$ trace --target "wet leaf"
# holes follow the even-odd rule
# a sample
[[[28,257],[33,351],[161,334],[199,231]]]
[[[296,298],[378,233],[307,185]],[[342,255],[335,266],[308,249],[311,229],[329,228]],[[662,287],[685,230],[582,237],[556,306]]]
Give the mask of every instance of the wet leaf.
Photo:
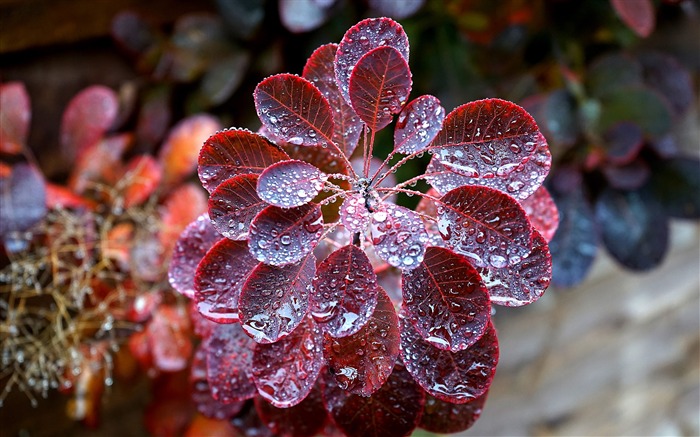
[[[167,305],[160,305],[156,310],[147,327],[149,350],[153,358],[153,364],[157,369],[168,372],[172,372],[185,369],[192,353],[192,344],[190,336],[190,321],[183,307]]]
[[[168,271],[168,277],[170,285],[176,290],[189,298],[194,298],[195,292],[194,283],[194,279],[197,266],[207,252],[221,237],[211,223],[207,213],[201,215],[194,221],[188,225],[177,240]]]
[[[153,194],[160,183],[163,176],[163,170],[159,163],[150,155],[141,155],[130,160],[125,169],[123,178],[129,182],[124,191],[124,207],[129,208],[143,203]]]
[[[286,29],[293,33],[301,33],[308,32],[317,28],[325,22],[329,14],[329,4],[313,0],[279,0],[279,12],[280,20]]]
[[[370,217],[370,227],[372,242],[379,257],[395,267],[405,270],[410,270],[416,267],[423,259],[425,248],[429,238],[422,220],[415,212],[404,207],[390,203],[380,203]]]
[[[334,252],[318,266],[313,282],[313,292],[310,296],[310,312],[323,331],[334,337],[344,337],[355,333],[365,324],[373,312],[377,302],[377,279],[369,259],[363,250],[353,245],[348,245]]]
[[[696,218],[700,217],[700,179],[700,160],[692,158],[676,158],[668,160],[660,160],[654,163],[654,170],[652,174],[651,185],[655,197],[663,206],[665,213],[672,217],[683,218]]]
[[[438,349],[423,340],[408,319],[400,316],[401,342],[401,355],[408,371],[424,390],[433,396],[446,402],[461,404],[469,402],[483,395],[489,388],[494,375],[499,356],[498,342],[493,324],[489,323],[485,332],[479,340],[468,349],[458,352],[454,352]]]
[[[617,14],[624,23],[640,37],[646,37],[650,35],[654,29],[656,20],[654,5],[651,0],[610,0],[612,6]]]
[[[65,156],[71,160],[81,155],[85,150],[103,137],[112,126],[117,117],[119,108],[119,102],[117,94],[109,88],[97,84],[84,89],[75,96],[69,103],[62,117],[60,139],[62,150]]]
[[[333,114],[329,103],[323,95],[312,83],[305,79],[291,74],[280,74],[270,77],[259,83],[255,90],[254,95],[256,109],[263,126],[267,129],[276,137],[295,145],[318,146],[331,144],[334,129]]]
[[[217,187],[226,180],[234,176],[244,174],[259,174],[270,165],[282,160],[290,159],[286,153],[263,137],[244,129],[228,129],[212,135],[205,143],[200,151],[198,173],[203,186],[211,193]]]
[[[378,131],[387,126],[393,119],[393,115],[399,113],[407,101],[412,86],[411,73],[406,60],[398,50],[389,46],[383,46],[372,50],[361,57],[354,67],[350,76],[349,89],[350,102],[357,115],[363,120],[372,131]]]
[[[192,399],[197,410],[203,415],[208,418],[219,420],[225,420],[239,413],[244,405],[244,401],[225,403],[215,399],[212,395],[207,377],[207,359],[206,340],[196,350],[193,357],[190,372],[190,381],[192,388]]]
[[[164,184],[168,186],[176,185],[196,170],[199,153],[205,141],[221,127],[220,123],[215,117],[205,114],[200,114],[186,118],[178,123],[171,131],[159,152],[158,159],[164,169]]]
[[[438,207],[438,228],[447,245],[456,252],[468,256],[473,264],[483,267],[488,266],[500,268],[517,263],[531,251],[532,227],[524,210],[513,198],[491,188],[472,186],[466,186],[452,190],[443,196]]]
[[[30,98],[24,85],[20,82],[11,82],[0,84],[0,119],[0,153],[11,154],[19,154],[26,144],[29,131],[29,127],[31,119],[31,105]]]
[[[648,86],[655,90],[670,103],[675,115],[682,115],[691,107],[693,100],[693,83],[689,72],[675,59],[666,53],[658,52],[647,52],[639,55],[638,58],[642,66],[644,81]]]
[[[648,270],[660,264],[666,253],[668,246],[668,219],[651,194],[650,190],[644,189],[633,191],[623,191],[607,188],[601,194],[597,200],[595,207],[595,216],[600,226],[602,239],[609,253],[624,266],[634,270]]]
[[[350,193],[345,199],[340,208],[340,220],[344,227],[350,232],[362,232],[366,229],[370,222],[370,214],[365,205],[365,200],[363,196],[357,193]]]
[[[510,102],[497,99],[485,99],[460,106],[447,115],[441,131],[430,146],[436,158],[447,170],[469,178],[468,185],[482,185],[498,189],[520,199],[528,197],[539,187],[548,173],[551,165],[551,159],[545,138],[540,132],[533,118],[522,108]]]
[[[446,402],[429,395],[426,396],[425,404],[419,425],[419,427],[435,433],[446,434],[462,432],[470,428],[480,416],[488,394],[488,392],[464,404],[457,404]]]
[[[552,193],[560,215],[559,226],[553,238],[550,242],[549,247],[552,258],[552,282],[563,287],[570,287],[578,284],[584,280],[596,256],[598,243],[597,230],[592,209],[580,187],[563,195]]]
[[[345,100],[340,92],[336,81],[334,63],[338,44],[326,44],[315,50],[309,58],[304,68],[302,76],[314,84],[328,101],[333,112],[334,126],[333,141],[346,156],[350,157],[357,146],[363,126],[362,122],[350,105]]]
[[[0,237],[4,240],[6,249],[11,252],[21,249],[25,244],[15,238],[11,234],[27,231],[46,215],[46,188],[44,179],[38,169],[29,164],[20,163],[14,165],[9,176],[0,177]],[[16,248],[14,243],[19,244]]]
[[[297,264],[280,267],[273,266],[261,263],[252,271],[242,288],[239,304],[240,318],[244,330],[258,343],[273,343],[293,332],[303,321],[308,310],[309,300],[309,294],[312,288],[311,282],[316,270],[316,260],[313,254],[309,254]]]
[[[297,405],[287,408],[278,408],[266,401],[261,397],[255,397],[255,407],[261,420],[268,426],[274,435],[284,437],[311,437],[319,434],[327,422],[328,416],[324,407],[320,389],[317,384],[306,397]]]
[[[512,307],[522,306],[532,303],[541,297],[550,284],[552,275],[552,261],[547,242],[538,231],[533,230],[533,248],[529,255],[517,264],[500,269],[488,268],[476,268],[488,290],[491,302],[495,304]]]
[[[257,192],[261,199],[270,204],[283,208],[290,208],[304,205],[312,201],[319,193],[328,179],[327,175],[314,166],[303,161],[295,160],[287,160],[274,164],[261,173],[257,183]]]
[[[426,251],[425,258],[416,269],[402,274],[402,293],[404,301],[404,310],[414,327],[425,341],[438,348],[456,352],[469,348],[482,336],[489,322],[491,309],[489,296],[478,272],[464,256],[455,253],[448,249],[430,246]]]
[[[376,306],[369,319],[359,331],[351,335],[340,338],[335,338],[326,333],[324,337],[324,354],[327,360],[331,372],[340,388],[354,394],[367,397],[379,390],[389,377],[393,370],[399,353],[399,342],[398,319],[392,302],[384,290],[379,287]]]
[[[426,149],[441,129],[445,116],[445,110],[440,104],[438,99],[430,95],[425,95],[415,99],[407,104],[398,117],[394,133],[394,151],[398,153],[409,154],[416,153]]]
[[[335,58],[335,72],[338,86],[345,100],[350,104],[350,78],[355,66],[364,55],[377,48],[384,46],[391,47],[397,50],[408,64],[409,57],[409,43],[408,38],[400,24],[388,18],[369,18],[359,22],[345,33],[337,50]]]
[[[216,400],[226,404],[246,400],[255,396],[256,390],[252,375],[253,351],[255,343],[245,333],[238,322],[230,324],[217,324],[209,337],[205,340],[206,360],[206,373],[212,396]]]
[[[426,0],[369,0],[370,7],[381,15],[391,17],[395,19],[401,19],[406,18],[416,13],[424,4]]]
[[[259,394],[274,406],[280,408],[288,408],[296,405],[303,401],[314,387],[323,363],[323,352],[321,332],[311,318],[304,317],[301,324],[291,333],[277,342],[269,344],[256,344],[252,366],[254,378]]]
[[[549,192],[544,186],[540,186],[532,195],[520,202],[530,221],[534,229],[538,230],[546,241],[551,241],[559,225],[559,213],[555,204]]]
[[[258,176],[253,174],[244,174],[235,176],[223,182],[211,193],[209,200],[209,212],[214,226],[218,232],[225,237],[234,240],[241,240],[247,237],[250,225],[257,214],[268,205],[259,198],[256,189]]]
[[[606,148],[606,159],[610,162],[617,165],[627,164],[636,158],[643,145],[644,140],[643,131],[637,124],[628,122],[622,122],[610,127],[604,134],[603,138]]]
[[[257,260],[275,266],[282,266],[297,263],[314,249],[320,239],[323,229],[323,219],[320,206],[313,204],[308,204],[295,208],[285,209],[275,206],[269,206],[264,209],[256,216],[251,224],[249,235],[250,252]]]
[[[227,239],[222,239],[211,247],[196,268],[195,279],[195,291],[194,295],[198,311],[204,316],[218,323],[236,323],[239,319],[239,297],[245,280],[258,263],[249,253],[246,241],[234,241]]]
[[[160,229],[159,240],[163,253],[170,254],[177,239],[186,226],[207,210],[207,201],[205,196],[205,192],[198,184],[188,183],[182,185],[171,191],[161,207],[159,209],[161,222]]]
[[[348,437],[408,436],[414,430],[422,412],[425,397],[425,393],[402,366],[397,365],[389,378],[383,386],[369,397],[352,394],[339,387],[332,378],[325,378],[326,383],[324,389],[324,402],[327,410],[340,430]]]

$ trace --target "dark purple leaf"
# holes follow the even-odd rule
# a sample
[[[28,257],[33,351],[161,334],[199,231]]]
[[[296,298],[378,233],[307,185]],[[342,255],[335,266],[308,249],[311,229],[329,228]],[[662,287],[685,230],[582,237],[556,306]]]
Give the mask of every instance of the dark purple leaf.
[[[480,416],[488,394],[488,392],[464,404],[457,404],[446,402],[427,394],[419,427],[435,433],[448,434],[462,432],[470,428]]]
[[[634,270],[648,270],[660,264],[666,253],[668,245],[668,219],[648,189],[633,191],[619,191],[607,187],[601,194],[597,200],[595,207],[595,216],[600,226],[603,242],[611,255],[624,266]]]
[[[270,77],[259,83],[254,92],[255,105],[259,117],[264,127],[271,132],[274,136],[294,145],[317,146],[332,144],[332,138],[334,129],[333,114],[328,101],[323,95],[312,83],[305,79],[291,74],[279,74]]]
[[[486,187],[467,186],[452,190],[442,197],[438,209],[438,228],[447,245],[456,252],[468,256],[475,265],[483,267],[489,266],[499,268],[517,263],[531,251],[532,227],[524,210],[513,198],[494,189]]]
[[[345,199],[340,208],[340,220],[344,227],[350,232],[361,232],[366,229],[370,222],[370,216],[365,204],[365,199],[361,194],[355,193],[350,193]]]
[[[153,146],[160,143],[164,138],[171,124],[172,114],[171,88],[168,86],[158,86],[146,91],[141,99],[135,131],[135,135],[138,143]]]
[[[495,304],[512,307],[522,306],[532,303],[541,297],[550,284],[552,275],[552,261],[546,240],[537,231],[533,229],[533,248],[529,255],[517,264],[500,269],[488,268],[477,268],[488,290],[491,302]]]
[[[335,73],[339,89],[346,101],[350,104],[350,78],[355,66],[364,55],[376,48],[386,46],[397,49],[407,64],[409,59],[409,43],[408,38],[400,24],[388,18],[368,18],[358,23],[347,31],[342,39],[335,56]]]
[[[406,18],[416,13],[424,4],[426,0],[369,0],[369,6],[381,15],[391,17],[395,19],[401,19]]]
[[[615,11],[623,22],[640,37],[646,37],[650,35],[654,29],[656,18],[654,6],[652,0],[610,0]]]
[[[638,58],[641,63],[643,70],[644,82],[661,95],[669,102],[676,115],[682,115],[689,109],[693,101],[693,83],[689,72],[677,61],[667,54],[659,52],[649,52],[640,54]]]
[[[557,285],[565,287],[570,287],[578,284],[584,280],[596,255],[598,242],[597,231],[592,209],[580,187],[563,195],[553,192],[553,197],[557,205],[560,217],[559,226],[553,238],[550,242],[549,247],[552,258],[552,282]]]
[[[319,434],[326,424],[328,416],[323,404],[322,394],[317,384],[300,404],[287,408],[277,408],[260,397],[255,397],[255,406],[260,418],[276,436],[287,437],[311,437]]]
[[[316,270],[314,254],[310,254],[297,264],[283,267],[278,267],[260,263],[249,276],[242,289],[239,304],[241,322],[245,331],[258,343],[272,343],[289,334],[302,323],[307,312],[309,303],[309,294],[312,289],[312,279]]]
[[[652,175],[651,186],[657,201],[662,204],[665,212],[672,217],[693,219],[700,217],[700,179],[700,160],[693,158],[676,158],[668,160],[660,160],[654,163],[655,168]]]
[[[408,371],[424,390],[434,397],[447,402],[458,404],[467,403],[481,396],[488,391],[494,375],[499,356],[499,347],[495,329],[492,323],[488,324],[486,331],[478,341],[468,349],[458,352],[452,352],[436,348],[424,340],[406,317],[400,317],[401,341],[401,355]]]
[[[313,290],[309,302],[311,314],[322,329],[333,337],[344,337],[355,333],[363,327],[371,315],[377,303],[377,279],[370,261],[363,250],[353,245],[348,245],[334,252],[318,266],[313,282]]]
[[[121,49],[125,50],[128,54],[135,57],[143,54],[156,43],[156,36],[154,31],[144,19],[138,14],[132,11],[125,11],[117,14],[113,19],[111,25],[111,36],[117,42]]]
[[[602,167],[602,171],[611,187],[623,190],[635,190],[643,186],[649,179],[651,172],[648,164],[643,159],[639,158],[627,164],[618,166],[614,165],[606,165]]]
[[[415,212],[402,206],[384,202],[377,205],[370,218],[370,227],[372,242],[379,257],[395,267],[405,270],[410,270],[416,267],[423,259],[425,248],[429,238],[422,220]]]
[[[357,145],[362,131],[362,122],[349,104],[343,97],[336,82],[334,65],[338,44],[326,44],[314,51],[307,61],[302,76],[312,82],[327,99],[333,111],[334,125],[333,140],[340,150],[344,152],[347,157],[351,156]]]
[[[519,202],[527,215],[534,229],[538,230],[546,241],[551,241],[557,229],[559,222],[559,214],[556,205],[549,192],[543,185],[537,191],[527,198]]]
[[[207,352],[207,378],[213,398],[223,403],[239,402],[254,397],[256,393],[256,387],[254,383],[251,367],[253,363],[253,351],[255,343],[245,334],[239,323],[232,324],[217,324],[208,339],[205,340],[205,348]]]
[[[244,129],[228,129],[212,135],[205,143],[200,151],[198,173],[203,186],[211,193],[217,187],[226,180],[234,176],[242,174],[259,174],[267,167],[279,161],[289,159],[286,153],[263,137]]]
[[[601,108],[599,120],[599,126],[600,132],[605,132],[614,125],[621,122],[628,122],[635,123],[643,129],[644,133],[653,139],[661,137],[669,132],[672,122],[671,109],[668,103],[664,101],[661,95],[654,91],[646,88],[626,88],[622,87],[607,94],[601,101]]]
[[[279,0],[279,12],[280,20],[286,29],[294,33],[304,33],[315,29],[322,25],[326,20],[329,13],[328,8],[321,5],[316,0]]]
[[[190,375],[190,381],[192,388],[192,399],[198,412],[206,417],[218,420],[225,420],[230,418],[239,413],[244,405],[244,401],[225,403],[219,401],[213,398],[207,379],[207,353],[203,342],[195,351],[192,361]]]
[[[11,82],[0,85],[0,122],[0,153],[13,154],[19,154],[26,143],[28,135],[31,118],[31,104],[29,96],[24,85],[19,82]]]
[[[209,200],[209,212],[213,225],[219,233],[225,237],[234,240],[241,240],[247,238],[250,225],[257,214],[268,205],[259,198],[256,190],[258,175],[248,174],[235,176],[223,182],[211,194]]]
[[[430,247],[426,250],[425,258],[416,269],[402,274],[402,291],[406,315],[424,340],[437,348],[456,352],[469,348],[482,336],[489,322],[491,308],[489,296],[478,272],[464,256],[455,253],[448,249],[437,247]]]
[[[204,316],[218,323],[234,323],[239,321],[238,307],[241,289],[246,278],[259,263],[251,256],[245,241],[234,241],[227,239],[222,239],[208,251],[197,267],[195,277],[195,290],[194,297],[197,303],[197,309]]]
[[[357,332],[349,336],[338,338],[325,334],[324,341],[324,354],[328,362],[330,370],[334,375],[337,383],[342,389],[354,394],[362,396],[369,396],[381,388],[393,371],[399,352],[399,340],[398,319],[392,302],[384,290],[379,288],[376,307],[365,325]]]
[[[83,90],[70,101],[63,115],[61,125],[61,145],[65,156],[71,159],[81,155],[83,151],[101,139],[112,126],[118,114],[119,104],[118,96],[112,89],[98,85],[94,85]]]
[[[589,66],[586,77],[586,83],[588,90],[593,97],[602,97],[610,93],[626,87],[642,85],[642,68],[638,61],[627,54],[615,52],[613,53],[604,55],[598,58]]]
[[[245,77],[250,63],[250,56],[247,52],[241,51],[237,51],[227,55],[211,64],[205,72],[198,91],[204,100],[204,104],[208,107],[220,105],[228,100],[231,96],[238,88]]]
[[[299,207],[286,209],[275,206],[269,206],[262,210],[254,219],[250,226],[249,241],[251,254],[259,261],[276,266],[280,266],[297,263],[314,249],[320,239],[323,229],[323,219],[320,206],[313,204],[308,204]]]
[[[350,102],[357,115],[363,120],[372,131],[377,131],[387,126],[392,120],[394,114],[398,114],[406,103],[412,86],[411,73],[407,63],[400,52],[392,47],[384,46],[372,50],[360,58],[352,71],[349,84]]]
[[[369,397],[352,394],[339,387],[332,377],[327,377],[324,389],[324,402],[327,410],[340,430],[348,437],[366,437],[407,436],[414,430],[419,420],[422,412],[425,396],[424,392],[402,365],[397,365],[389,378],[383,386]]]
[[[288,408],[298,404],[308,395],[314,386],[323,365],[323,351],[321,331],[311,318],[305,317],[297,328],[287,336],[277,342],[269,344],[256,344],[253,360],[253,373],[256,386],[260,395],[273,405],[279,408]]]
[[[539,126],[544,127],[544,135],[553,142],[566,147],[574,145],[579,135],[580,129],[580,120],[578,114],[577,102],[568,90],[560,89],[552,92],[547,95],[543,110],[543,114],[544,120],[537,119]]]
[[[168,271],[168,277],[170,285],[176,290],[189,298],[193,299],[195,294],[195,288],[194,281],[196,269],[198,265],[207,252],[221,237],[211,223],[208,214],[205,213],[188,225],[177,240]]]
[[[442,130],[431,144],[430,148],[445,169],[469,178],[468,185],[481,185],[495,188],[521,199],[528,197],[540,186],[549,171],[551,159],[545,138],[539,131],[534,119],[522,108],[510,102],[497,99],[485,99],[460,106],[447,115]]]
[[[394,133],[394,151],[398,153],[409,154],[416,153],[426,149],[441,129],[445,116],[445,110],[440,104],[438,99],[430,95],[425,95],[415,99],[407,104],[399,116],[396,125]]]
[[[621,165],[629,163],[637,156],[643,145],[644,138],[642,129],[637,124],[628,122],[622,122],[610,127],[604,134],[603,139],[606,146],[606,159],[612,163],[617,165]]]
[[[314,166],[303,161],[295,160],[289,160],[276,163],[266,169],[258,178],[257,191],[261,199],[270,204],[283,208],[290,208],[304,205],[312,201],[321,191],[328,177],[327,175]]]
[[[44,179],[39,170],[30,164],[18,163],[12,167],[10,174],[4,177],[0,177],[0,238],[4,240],[7,250],[14,253],[15,244],[17,244],[16,249],[21,249],[24,244],[14,238],[11,234],[27,231],[34,225],[43,218],[46,213],[46,185]]]

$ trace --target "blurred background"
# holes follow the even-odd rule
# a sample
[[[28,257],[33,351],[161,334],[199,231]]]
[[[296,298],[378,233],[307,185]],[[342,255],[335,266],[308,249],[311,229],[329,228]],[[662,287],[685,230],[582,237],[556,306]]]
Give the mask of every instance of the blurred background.
[[[551,245],[554,265],[554,284],[536,304],[523,308],[496,308],[495,320],[501,346],[501,361],[482,416],[464,435],[700,435],[700,167],[700,91],[700,2],[693,0],[442,0],[210,0],[195,2],[180,0],[0,0],[0,83],[23,83],[31,103],[31,125],[23,140],[46,181],[59,187],[75,179],[76,155],[66,150],[64,111],[79,92],[94,84],[110,88],[118,100],[118,121],[106,131],[131,134],[131,154],[150,153],[167,163],[172,134],[184,119],[191,132],[206,123],[258,129],[251,93],[262,78],[282,71],[300,74],[308,56],[321,44],[340,41],[346,29],[367,16],[389,16],[401,22],[410,38],[414,96],[426,93],[438,96],[447,110],[474,99],[496,97],[515,101],[533,114],[550,144],[554,163],[547,183],[563,219]],[[138,358],[119,357],[113,385],[83,385],[84,394],[64,394],[51,390],[32,407],[31,397],[6,381],[12,377],[3,361],[2,385],[8,389],[0,409],[1,435],[162,435],[183,433],[189,422],[163,425],[164,417],[190,409],[158,409],[152,372],[140,372],[144,362]],[[427,160],[402,167],[396,178],[404,180],[427,164]],[[389,134],[378,137],[380,155],[391,148]],[[164,287],[162,278],[137,278],[155,289]],[[13,163],[12,147],[4,146],[2,157]],[[4,252],[0,265],[6,273],[11,257]],[[2,117],[7,117],[9,103],[3,100]],[[9,311],[0,312],[6,328]],[[411,205],[416,199],[402,198],[400,202]],[[0,332],[8,343],[9,328]],[[168,205],[166,194],[158,205]]]

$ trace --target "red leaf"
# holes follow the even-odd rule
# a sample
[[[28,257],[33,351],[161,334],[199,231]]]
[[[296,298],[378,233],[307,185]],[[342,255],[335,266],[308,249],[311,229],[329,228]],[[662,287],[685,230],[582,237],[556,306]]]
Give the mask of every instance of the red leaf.
[[[71,209],[85,209],[93,211],[97,208],[98,204],[89,199],[80,196],[76,194],[71,190],[65,186],[48,183],[46,185],[46,205],[49,210],[60,208]]]
[[[411,73],[406,61],[400,52],[392,47],[384,46],[375,49],[362,56],[353,69],[350,77],[349,88],[350,101],[355,111],[371,130],[377,131],[387,126],[392,120],[394,114],[398,114],[407,101],[412,86]]]
[[[370,215],[365,205],[365,199],[361,194],[355,193],[351,193],[347,195],[340,208],[340,220],[344,227],[350,232],[361,232],[366,229],[370,222]]]
[[[546,241],[551,241],[558,227],[559,221],[559,214],[555,203],[548,191],[543,185],[528,198],[519,202],[527,214],[534,229],[540,232]]]
[[[84,193],[87,189],[92,188],[94,183],[106,183],[111,185],[115,183],[119,177],[122,166],[121,161],[124,154],[130,147],[133,142],[133,135],[129,134],[120,134],[105,138],[85,149],[82,154],[78,157],[72,169],[68,184],[76,193],[80,194]]]
[[[346,101],[350,103],[350,78],[355,66],[364,55],[376,48],[386,46],[396,48],[407,63],[409,58],[409,43],[408,38],[400,24],[390,18],[368,18],[358,23],[346,32],[337,50],[335,58],[335,73],[339,89]]]
[[[119,102],[117,94],[109,88],[102,86],[96,85],[87,88],[78,93],[69,103],[63,115],[61,126],[61,145],[66,156],[72,159],[81,155],[89,147],[101,139],[112,126],[118,114]]]
[[[441,198],[438,208],[438,228],[447,245],[456,252],[468,256],[475,265],[484,267],[489,266],[500,268],[517,263],[531,251],[532,227],[522,207],[511,197],[491,188],[472,186],[464,186],[451,191]]]
[[[615,11],[623,22],[640,37],[648,37],[654,29],[655,25],[655,14],[654,5],[651,0],[610,0]]]
[[[223,419],[210,418],[202,413],[194,416],[185,432],[184,431],[183,437],[199,437],[203,436],[212,437],[237,437],[240,435],[227,419],[237,413]],[[242,401],[241,406],[244,404]]]
[[[234,323],[232,324],[219,324],[215,326],[210,336],[206,341],[205,348],[207,352],[206,363],[206,373],[211,392],[213,398],[223,403],[228,403],[241,401],[255,397],[256,390],[251,371],[253,360],[253,348],[255,344],[244,332],[240,324]]]
[[[154,313],[152,318],[147,327],[147,332],[149,343],[149,350],[153,357],[154,366],[160,370],[171,372],[185,369],[192,352],[192,344],[190,336],[190,325],[189,318],[184,308],[177,306],[161,305]]]
[[[198,411],[207,418],[222,420],[228,419],[240,412],[245,403],[244,401],[225,403],[219,401],[213,398],[207,378],[207,357],[206,342],[203,342],[196,350],[193,357],[190,374],[190,381],[192,388],[192,399]]]
[[[313,282],[314,290],[310,297],[310,308],[311,314],[325,332],[334,337],[344,337],[355,333],[363,327],[373,312],[377,302],[377,279],[369,259],[363,250],[353,245],[348,245],[334,252],[318,266]]]
[[[312,201],[321,191],[328,176],[314,166],[303,161],[295,160],[288,160],[276,163],[266,169],[258,178],[257,191],[261,199],[270,204],[283,208],[290,208],[304,205]]]
[[[457,404],[446,402],[429,395],[427,395],[419,427],[435,433],[447,434],[461,432],[468,429],[474,424],[481,414],[488,392],[464,404]]]
[[[311,318],[306,317],[294,332],[277,342],[270,344],[256,344],[253,359],[253,373],[256,386],[260,395],[273,405],[280,408],[288,408],[298,404],[307,396],[315,384],[323,363],[323,354],[321,331]]]
[[[414,269],[423,259],[426,244],[429,238],[422,220],[417,214],[407,208],[390,203],[380,203],[371,216],[370,227],[372,239],[377,255],[391,265],[404,270]]]
[[[532,303],[541,297],[550,284],[552,275],[552,261],[547,242],[538,231],[533,230],[533,248],[529,255],[518,263],[501,269],[487,268],[477,268],[487,288],[492,303],[511,307],[522,306]]]
[[[241,240],[247,237],[250,225],[257,214],[267,206],[257,195],[256,188],[258,176],[250,174],[235,176],[223,182],[211,194],[209,200],[209,212],[213,225],[220,234],[232,240]]]
[[[389,377],[393,370],[399,353],[399,339],[398,320],[393,304],[384,290],[379,288],[376,307],[368,321],[357,333],[341,338],[334,338],[326,333],[324,339],[324,353],[331,371],[334,375],[337,382],[342,389],[361,396],[368,396],[380,389]]]
[[[426,392],[439,399],[447,402],[459,404],[470,402],[486,393],[494,376],[499,356],[498,343],[494,327],[490,322],[482,337],[468,349],[458,352],[453,352],[437,349],[422,339],[420,335],[406,318],[399,317],[401,333],[401,355],[407,370]]]
[[[396,125],[394,133],[394,151],[398,153],[409,154],[416,153],[426,149],[441,130],[445,115],[445,109],[440,105],[440,101],[437,98],[430,95],[425,95],[415,99],[407,104],[399,116]]]
[[[623,121],[612,126],[604,133],[603,138],[606,146],[605,155],[606,159],[611,163],[618,165],[623,165],[632,162],[638,155],[644,144],[644,134],[640,126],[636,123]]]
[[[271,265],[280,266],[296,263],[312,251],[320,239],[323,229],[323,219],[320,206],[313,204],[308,204],[295,208],[285,209],[274,206],[269,206],[264,209],[256,216],[251,224],[249,236],[250,252],[257,260]]]
[[[175,185],[195,171],[200,151],[205,141],[221,127],[220,123],[215,117],[205,114],[201,114],[188,117],[179,122],[171,131],[159,152],[158,159],[163,168],[164,174],[163,182],[167,186]]]
[[[36,167],[29,164],[20,163],[13,166],[9,176],[0,178],[0,238],[4,239],[8,250],[13,251],[9,240],[11,233],[25,232],[43,218],[46,213],[46,190],[44,178]]]
[[[245,241],[234,241],[227,239],[222,239],[209,250],[196,268],[194,297],[197,303],[197,309],[204,316],[218,323],[236,323],[239,319],[238,309],[240,292],[246,278],[258,264],[250,255]]]
[[[143,203],[152,195],[162,179],[163,171],[160,165],[154,158],[149,155],[143,155],[132,158],[125,170],[123,177],[128,183],[124,191],[124,207],[129,208]]]
[[[288,408],[278,408],[272,405],[261,397],[255,397],[255,406],[260,418],[271,430],[274,435],[286,437],[309,437],[317,435],[324,427],[327,422],[328,416],[324,406],[320,389],[316,384],[309,394],[305,397],[303,401],[296,405]]]
[[[199,186],[192,183],[188,183],[180,186],[176,189],[171,191],[160,210],[161,218],[161,225],[159,237],[163,253],[171,253],[179,236],[186,226],[207,210],[207,202],[204,191]]]
[[[350,157],[358,144],[363,124],[351,106],[346,102],[339,89],[336,81],[334,63],[338,44],[326,44],[315,50],[309,58],[304,68],[302,76],[314,84],[328,101],[333,112],[334,126],[333,141],[346,156]]]
[[[424,392],[402,365],[397,365],[388,380],[379,390],[368,397],[352,394],[342,389],[330,377],[326,381],[324,392],[324,402],[328,411],[336,424],[347,437],[357,437],[407,436],[414,430],[422,412],[425,396]]]
[[[245,331],[258,343],[272,343],[289,334],[303,321],[308,309],[309,293],[311,289],[311,282],[316,270],[314,254],[310,254],[298,264],[282,267],[278,267],[260,263],[251,273],[243,286],[240,297],[239,307],[241,322]]]
[[[31,104],[29,96],[24,85],[19,82],[11,82],[0,85],[0,125],[0,152],[7,154],[20,154],[27,140],[31,118]]]
[[[229,129],[217,133],[209,137],[200,151],[198,163],[198,174],[203,186],[211,193],[214,189],[226,180],[234,176],[242,174],[259,174],[270,165],[282,160],[290,159],[286,153],[263,137],[244,129]]]
[[[311,146],[332,144],[332,138],[334,127],[332,112],[329,103],[323,95],[312,83],[305,79],[291,74],[279,74],[270,77],[259,83],[254,92],[254,97],[256,109],[263,126],[267,129],[276,137],[295,145]]]
[[[466,349],[475,343],[483,334],[490,319],[491,308],[488,293],[477,271],[464,256],[458,255],[448,249],[436,247],[429,247],[426,252],[424,261],[414,270],[402,274],[402,292],[404,299],[404,308],[414,327],[425,341],[438,348],[456,352]]]
[[[193,299],[195,294],[194,278],[197,266],[207,252],[221,237],[211,223],[209,216],[205,213],[200,216],[186,227],[177,240],[168,271],[168,277],[170,285],[176,290],[189,298]]]
[[[439,171],[447,170],[467,177],[465,183],[471,185],[482,185],[492,187],[522,199],[526,198],[540,186],[547,174],[551,165],[551,159],[545,138],[541,134],[533,118],[522,108],[510,102],[497,99],[486,99],[473,102],[460,106],[446,116],[442,130],[429,147],[443,166]]]

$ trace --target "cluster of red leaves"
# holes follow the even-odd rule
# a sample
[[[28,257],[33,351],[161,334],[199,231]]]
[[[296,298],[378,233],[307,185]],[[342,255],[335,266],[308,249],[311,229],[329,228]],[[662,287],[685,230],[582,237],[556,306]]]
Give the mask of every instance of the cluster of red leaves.
[[[551,263],[547,242],[557,227],[557,211],[542,183],[550,168],[549,148],[531,116],[518,106],[495,98],[464,104],[446,115],[437,98],[426,95],[407,102],[412,84],[408,61],[408,38],[399,24],[386,18],[364,20],[350,29],[339,44],[323,45],[310,56],[302,76],[279,74],[261,81],[253,95],[262,126],[260,133],[231,128],[209,137],[199,154],[199,177],[210,194],[208,212],[188,226],[178,240],[170,269],[171,286],[193,299],[206,325],[198,354],[202,359],[210,396],[224,406],[239,405],[254,397],[259,417],[271,428],[292,435],[311,435],[326,426],[327,415],[345,435],[407,435],[418,425],[440,433],[466,429],[478,417],[498,362],[498,344],[491,318],[491,303],[517,307],[538,300],[550,283]],[[398,166],[427,152],[433,156],[426,173],[390,188],[380,185]],[[376,170],[370,169],[375,133],[389,125],[398,113],[394,131],[394,150]],[[401,193],[423,197],[417,211],[392,203],[392,196]],[[400,290],[384,289],[379,283],[384,275],[401,275]],[[419,180],[426,180],[434,187],[428,194],[409,188]],[[354,150],[363,153],[359,169],[349,163]]]

